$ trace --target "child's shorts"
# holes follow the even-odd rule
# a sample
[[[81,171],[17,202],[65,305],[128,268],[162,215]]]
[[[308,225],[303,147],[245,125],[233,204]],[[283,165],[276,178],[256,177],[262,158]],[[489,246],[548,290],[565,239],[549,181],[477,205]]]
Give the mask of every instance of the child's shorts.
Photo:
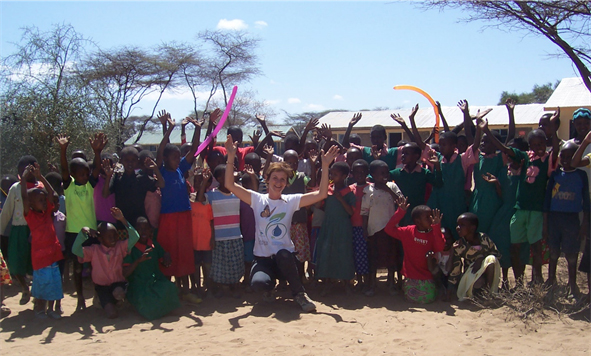
[[[548,215],[548,245],[551,250],[560,251],[566,254],[577,254],[580,249],[580,245],[578,237],[580,222],[578,213],[572,213],[550,212]]]
[[[530,244],[534,244],[542,239],[543,221],[543,214],[541,211],[521,210],[516,210],[510,222],[511,244],[518,244],[526,242]]]
[[[49,266],[33,271],[33,282],[31,290],[32,296],[37,299],[54,301],[63,299],[62,281],[58,263],[55,262]]]
[[[194,250],[194,258],[195,264],[196,266],[202,264],[211,264],[212,262],[212,251],[210,250]]]
[[[247,262],[252,263],[254,260],[254,254],[253,252],[254,248],[255,240],[252,240],[248,241],[244,241],[244,261]]]
[[[123,281],[121,282],[116,282],[112,284],[107,286],[103,286],[95,284],[95,290],[96,294],[99,299],[100,303],[103,308],[108,304],[115,304],[118,302],[113,295],[113,291],[118,287],[122,287],[126,292],[127,290],[128,283]]]

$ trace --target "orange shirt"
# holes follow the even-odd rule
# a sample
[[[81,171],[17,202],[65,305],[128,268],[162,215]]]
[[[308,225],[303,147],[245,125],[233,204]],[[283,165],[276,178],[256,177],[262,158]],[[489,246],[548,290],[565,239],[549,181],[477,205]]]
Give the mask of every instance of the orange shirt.
[[[191,202],[191,211],[193,231],[193,248],[197,251],[204,251],[211,250],[210,239],[211,241],[211,222],[213,219],[213,212],[210,204],[205,205],[200,202]]]

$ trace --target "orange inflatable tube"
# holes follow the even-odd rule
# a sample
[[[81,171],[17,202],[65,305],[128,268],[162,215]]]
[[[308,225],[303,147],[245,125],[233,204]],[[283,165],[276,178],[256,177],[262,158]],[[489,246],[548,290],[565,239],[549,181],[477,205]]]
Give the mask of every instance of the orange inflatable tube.
[[[436,125],[439,130],[440,126],[440,119],[439,114],[436,103],[435,102],[430,95],[421,89],[417,87],[408,85],[398,85],[393,87],[394,90],[409,90],[414,91],[422,95],[430,102],[433,107],[435,113],[436,121]],[[440,134],[436,133],[434,138],[436,143],[438,143],[439,139],[439,135]]]

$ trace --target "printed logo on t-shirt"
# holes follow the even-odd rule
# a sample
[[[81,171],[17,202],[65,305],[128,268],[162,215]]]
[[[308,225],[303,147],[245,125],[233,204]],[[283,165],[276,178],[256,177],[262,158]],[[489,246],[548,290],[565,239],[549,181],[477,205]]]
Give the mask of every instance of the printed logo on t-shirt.
[[[276,207],[272,210],[274,211],[270,211],[269,206],[270,205],[266,205],[264,209],[260,214],[261,217],[265,218],[270,217],[273,212],[275,211]]]
[[[264,218],[269,217],[269,222],[265,228],[265,234],[269,237],[274,240],[281,240],[288,233],[288,229],[286,225],[281,222],[286,215],[286,213],[280,213],[272,215],[276,208],[276,207],[272,210],[270,210],[268,205],[266,205],[260,216]]]

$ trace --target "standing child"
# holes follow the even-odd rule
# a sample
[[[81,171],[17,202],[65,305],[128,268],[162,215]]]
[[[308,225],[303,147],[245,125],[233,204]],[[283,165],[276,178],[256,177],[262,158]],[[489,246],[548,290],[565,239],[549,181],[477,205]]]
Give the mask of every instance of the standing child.
[[[65,242],[66,226],[66,217],[60,210],[60,200],[58,195],[54,190],[53,199],[54,206],[53,211],[53,224],[61,249],[63,256],[66,256],[67,254]],[[58,263],[63,288],[64,275],[69,276],[65,273],[66,271],[66,260],[62,258]],[[63,311],[61,305],[61,300],[57,300],[55,304],[55,312],[63,315]]]
[[[6,231],[11,224],[8,242],[7,264],[12,274],[22,287],[22,295],[19,304],[23,305],[29,302],[31,294],[25,277],[28,273],[30,276],[33,272],[31,261],[31,245],[29,241],[30,230],[24,217],[20,181],[10,187],[6,200],[0,215],[0,231]],[[37,160],[32,156],[27,155],[20,158],[17,167],[19,176],[22,177],[27,166],[37,163]],[[33,176],[29,175],[26,180],[26,189],[37,188],[42,188],[42,184]]]
[[[361,214],[363,218],[363,226],[364,234],[368,239],[370,271],[370,287],[364,294],[368,296],[374,296],[376,291],[377,283],[377,269],[384,267],[388,268],[388,281],[391,292],[395,293],[396,288],[400,289],[402,285],[400,273],[398,275],[398,285],[394,285],[394,272],[401,267],[402,263],[398,246],[383,230],[392,216],[394,215],[396,208],[396,198],[401,195],[400,190],[397,185],[389,180],[390,171],[388,166],[384,161],[376,160],[369,165],[369,171],[375,183],[365,187],[361,208]]]
[[[162,274],[159,268],[160,264],[166,266],[171,264],[170,256],[157,242],[152,240],[153,236],[153,229],[146,218],[140,217],[136,222],[139,239],[124,260],[123,273],[129,282],[128,290],[126,296],[130,302],[142,316],[149,320],[159,319],[180,306],[178,291],[174,284]]]
[[[329,194],[325,201],[325,217],[316,244],[316,279],[322,279],[326,286],[322,294],[326,295],[332,286],[332,280],[343,280],[347,294],[350,290],[349,280],[354,278],[355,271],[353,251],[353,241],[351,219],[355,202],[355,196],[349,187],[345,185],[345,180],[349,174],[349,166],[344,162],[335,162],[330,169],[330,177],[334,184],[329,187]]]
[[[251,291],[250,282],[250,276],[249,272],[254,261],[255,226],[254,212],[250,206],[244,202],[240,200],[240,228],[243,239],[244,247],[244,262],[245,272],[243,281],[243,285],[247,291]],[[245,166],[245,170],[240,180],[244,188],[255,191],[260,191],[259,179],[257,175],[254,167],[247,163]],[[257,165],[260,170],[260,160],[258,162],[250,160],[251,163],[259,164]],[[257,155],[254,153],[249,153],[246,158],[246,161],[249,162],[248,155]]]
[[[478,232],[478,217],[472,213],[467,213],[460,215],[457,219],[457,230],[460,237],[453,245],[454,252],[453,259],[453,269],[449,276],[448,299],[457,287],[457,296],[460,301],[473,297],[473,289],[479,290],[485,287],[493,294],[497,292],[500,279],[500,266],[498,259],[500,256],[494,243],[486,234]]]
[[[96,229],[97,224],[95,210],[93,194],[96,183],[101,167],[101,163],[100,158],[102,150],[107,145],[107,139],[104,134],[99,133],[89,140],[94,153],[94,166],[92,172],[86,160],[81,158],[75,158],[68,164],[66,156],[70,141],[69,137],[62,135],[57,136],[57,141],[60,147],[60,159],[62,179],[66,201],[66,210],[68,213],[68,218],[66,222],[66,249],[68,253],[68,257],[73,260],[74,282],[78,299],[76,310],[81,310],[86,308],[83,292],[82,279],[82,266],[78,261],[70,252],[77,234],[85,226]]]
[[[565,255],[568,268],[568,285],[573,296],[578,297],[579,291],[576,281],[576,270],[578,254],[581,242],[589,234],[589,212],[590,208],[589,189],[587,175],[584,171],[575,169],[571,164],[573,156],[578,147],[573,141],[567,141],[563,146],[559,155],[561,168],[554,171],[549,178],[544,205],[544,228],[543,233],[548,243],[550,250],[550,259],[547,284],[552,287],[556,282],[556,275],[557,261],[562,251]],[[582,210],[584,214],[581,225],[579,218],[579,214]]]
[[[357,282],[356,289],[363,291],[369,286],[369,264],[367,242],[363,231],[363,218],[361,215],[361,206],[365,189],[368,185],[367,178],[369,174],[369,166],[366,161],[362,159],[358,159],[351,164],[352,168],[352,173],[355,183],[348,186],[355,196],[355,204],[351,218],[354,256],[355,267]],[[349,160],[349,156],[347,153],[347,160]]]
[[[437,286],[428,265],[428,260],[433,254],[443,250],[445,241],[441,232],[441,214],[438,209],[433,210],[425,205],[419,205],[412,210],[411,215],[414,225],[399,227],[400,222],[406,215],[406,211],[410,205],[405,197],[399,197],[397,203],[399,208],[383,230],[389,235],[401,242],[404,250],[403,273],[405,277],[404,288],[404,294],[407,299],[420,303],[431,303],[437,299]]]
[[[213,237],[213,213],[211,209],[211,205],[201,203],[205,200],[204,195],[211,182],[212,178],[211,172],[197,167],[197,172],[194,177],[194,185],[198,190],[198,194],[191,194],[191,211],[193,230],[193,242],[195,271],[191,285],[197,290],[197,294],[203,295],[203,292],[211,287],[210,279],[212,258]],[[203,284],[200,283],[203,277]]]
[[[169,118],[169,126],[158,149],[156,164],[164,181],[164,187],[161,187],[162,199],[160,219],[157,240],[165,250],[171,254],[172,264],[167,267],[161,267],[163,274],[169,277],[174,276],[176,281],[181,287],[182,299],[192,303],[200,303],[201,299],[190,293],[189,284],[189,276],[195,272],[193,248],[193,238],[191,216],[191,207],[184,175],[190,168],[195,158],[195,153],[199,144],[200,129],[202,121],[193,121],[195,128],[191,148],[185,156],[181,158],[180,150],[177,146],[167,143],[174,127],[174,121]],[[142,204],[143,200],[137,203]]]
[[[31,257],[34,271],[33,276],[34,280],[31,292],[35,300],[35,315],[40,318],[47,318],[48,315],[55,319],[61,318],[61,314],[53,309],[55,301],[63,299],[62,282],[58,262],[64,258],[53,224],[53,190],[50,185],[41,174],[38,163],[27,167],[21,179],[21,193],[23,204],[23,213],[31,232]],[[26,189],[26,178],[30,175],[34,175],[36,179],[42,182],[45,188]]]
[[[92,266],[92,279],[95,285],[95,292],[109,319],[116,318],[118,314],[115,306],[117,302],[125,298],[127,283],[123,274],[123,259],[130,251],[139,239],[138,233],[125,218],[119,208],[115,207],[111,209],[113,217],[127,228],[129,237],[127,241],[123,241],[119,240],[117,230],[113,224],[109,223],[102,223],[98,225],[98,230],[94,230],[87,227],[83,227],[77,236],[72,247],[72,253],[77,256],[79,263],[90,262]],[[83,247],[84,242],[90,237],[98,239],[99,243]]]
[[[238,296],[238,284],[244,273],[244,247],[240,227],[240,200],[226,188],[224,178],[226,169],[232,169],[231,165],[218,165],[214,171],[213,175],[220,184],[219,187],[206,193],[207,200],[211,207],[213,213],[213,217],[215,244],[212,253],[212,259],[211,276],[212,280],[215,284],[221,284],[229,285],[234,296]],[[217,285],[214,292],[216,296],[221,296],[221,292]]]

